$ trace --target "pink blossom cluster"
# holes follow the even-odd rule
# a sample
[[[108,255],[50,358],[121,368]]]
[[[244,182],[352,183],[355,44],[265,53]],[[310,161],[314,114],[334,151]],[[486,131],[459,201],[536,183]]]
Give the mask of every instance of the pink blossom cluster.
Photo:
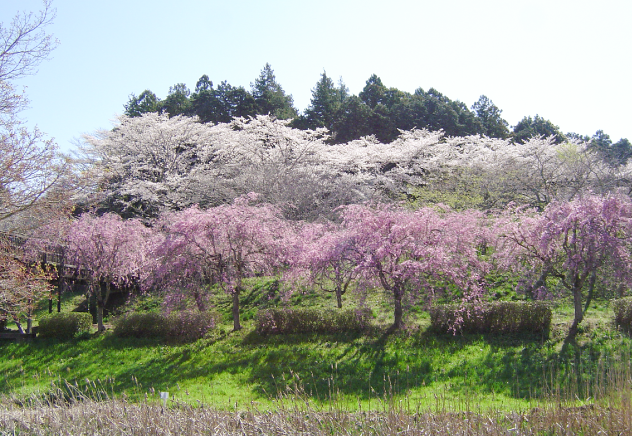
[[[86,271],[93,283],[93,292],[106,298],[110,285],[128,283],[134,279],[147,291],[160,288],[170,290],[173,303],[192,298],[201,310],[205,310],[205,294],[215,284],[233,297],[234,329],[240,329],[239,304],[245,278],[266,275],[280,276],[289,293],[305,285],[335,293],[340,307],[345,292],[381,289],[392,298],[394,314],[394,328],[402,328],[404,321],[404,298],[413,298],[429,303],[439,298],[457,299],[465,304],[481,301],[487,290],[486,278],[493,272],[508,272],[522,279],[522,287],[531,290],[532,296],[553,297],[546,285],[553,277],[562,284],[575,303],[575,316],[571,332],[577,328],[590,301],[596,279],[627,288],[632,282],[632,263],[630,257],[630,241],[632,237],[632,203],[628,197],[586,195],[572,201],[552,203],[543,210],[508,208],[499,212],[455,211],[445,207],[425,207],[414,210],[383,204],[346,205],[338,209],[339,222],[302,222],[285,219],[277,207],[261,201],[257,194],[249,194],[237,198],[233,203],[204,209],[194,206],[181,211],[164,214],[149,227],[137,220],[124,220],[112,213],[99,216],[85,214],[71,223],[64,234],[68,263]]]

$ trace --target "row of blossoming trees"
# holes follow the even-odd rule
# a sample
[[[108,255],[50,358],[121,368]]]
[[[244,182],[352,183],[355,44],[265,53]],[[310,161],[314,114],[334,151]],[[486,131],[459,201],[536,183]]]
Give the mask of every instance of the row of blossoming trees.
[[[84,271],[97,298],[99,328],[103,329],[103,311],[112,285],[136,282],[146,291],[165,289],[172,303],[185,299],[195,302],[199,310],[205,310],[205,294],[211,289],[222,289],[232,296],[234,329],[240,329],[239,305],[245,278],[257,275],[275,275],[281,277],[288,292],[305,285],[335,292],[340,307],[343,293],[381,290],[390,295],[394,313],[394,328],[402,327],[404,320],[403,300],[409,297],[428,303],[440,297],[475,303],[486,294],[489,275],[512,274],[525,280],[533,297],[543,296],[553,279],[572,297],[575,313],[569,336],[574,337],[588,307],[596,280],[627,289],[632,282],[632,263],[630,257],[632,230],[632,203],[628,197],[586,195],[572,201],[551,203],[542,211],[510,207],[496,213],[471,210],[455,211],[445,207],[425,207],[413,210],[383,204],[346,206],[339,209],[339,222],[308,222],[285,219],[277,206],[260,202],[258,194],[250,194],[238,198],[232,203],[203,210],[196,206],[162,215],[148,226],[137,219],[124,220],[115,214],[87,215],[42,229],[41,237],[65,247],[66,263]]]
[[[248,119],[235,119],[229,123],[203,124],[194,118],[180,116],[172,117],[150,113],[136,118],[118,117],[114,128],[84,137],[84,173],[95,176],[95,188],[79,201],[100,201],[101,207],[128,217],[156,217],[166,211],[180,210],[198,203],[202,209],[229,203],[234,199],[250,192],[258,192],[265,201],[280,206],[286,218],[313,220],[323,216],[331,218],[333,210],[340,205],[370,201],[388,202],[406,197],[424,204],[442,202],[459,209],[475,208],[485,210],[504,207],[511,202],[541,207],[556,199],[570,200],[589,189],[596,193],[606,193],[621,188],[630,193],[631,187],[632,163],[626,166],[609,165],[594,147],[584,142],[556,144],[555,138],[532,138],[523,144],[483,136],[447,137],[442,131],[432,132],[424,129],[404,131],[391,143],[381,143],[371,136],[341,144],[328,145],[329,134],[325,129],[301,130],[289,128],[288,122],[264,116]]]
[[[402,131],[397,139],[386,145],[371,137],[329,146],[325,129],[303,131],[290,128],[287,122],[264,116],[211,125],[189,117],[146,114],[136,118],[120,117],[115,128],[85,137],[82,176],[94,183],[73,200],[89,209],[96,203],[99,216],[87,214],[79,219],[42,227],[34,239],[63,248],[64,262],[88,274],[97,300],[100,321],[111,287],[133,281],[144,289],[168,289],[171,303],[187,297],[204,310],[206,289],[215,284],[233,295],[235,328],[239,328],[239,298],[245,277],[260,274],[278,275],[290,290],[305,285],[335,292],[340,305],[345,292],[380,288],[392,295],[396,327],[402,326],[404,297],[418,298],[427,302],[452,292],[464,301],[477,299],[488,290],[487,280],[502,273],[524,278],[526,288],[538,296],[562,286],[574,295],[576,308],[574,332],[582,317],[581,304],[599,283],[627,290],[627,197],[597,197],[586,194],[630,193],[632,166],[609,165],[590,145],[582,142],[556,144],[553,138],[534,138],[522,144],[482,136],[446,137],[443,133],[424,130]],[[0,316],[18,320],[26,305],[32,313],[35,293],[45,293],[49,286],[30,286],[27,280],[17,293],[14,285],[2,287]],[[15,271],[29,272],[9,254],[0,278],[11,283]],[[385,205],[406,197],[414,211]],[[576,210],[553,213],[564,206]],[[513,203],[536,209],[515,209]],[[105,212],[116,212],[126,220]]]

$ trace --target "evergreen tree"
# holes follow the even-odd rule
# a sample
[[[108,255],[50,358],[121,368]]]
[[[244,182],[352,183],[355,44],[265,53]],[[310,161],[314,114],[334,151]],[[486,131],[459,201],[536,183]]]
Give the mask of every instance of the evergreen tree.
[[[531,137],[538,136],[548,137],[552,135],[555,136],[555,143],[562,143],[567,139],[560,131],[558,126],[554,125],[551,121],[545,119],[536,114],[534,118],[529,116],[522,119],[513,129],[513,137],[515,142],[524,143],[528,141]]]
[[[200,121],[205,123],[208,122],[219,123],[219,102],[213,88],[213,83],[207,75],[203,75],[198,81],[196,85],[195,92],[190,98],[191,112],[199,117]]]
[[[371,108],[357,96],[351,96],[344,101],[339,112],[333,127],[334,139],[334,143],[344,143],[373,133],[370,126],[370,120],[372,113]]]
[[[251,86],[252,92],[256,105],[258,114],[266,115],[269,114],[281,119],[290,119],[297,116],[297,112],[293,105],[293,99],[291,95],[286,95],[281,85],[277,83],[274,72],[269,63],[266,63],[259,76]]]
[[[484,95],[481,95],[478,101],[473,104],[471,108],[482,125],[483,131],[482,133],[490,137],[494,137],[504,139],[509,137],[510,133],[508,127],[508,122],[501,117],[502,112],[489,98]]]
[[[191,108],[191,103],[189,99],[190,91],[186,84],[182,83],[179,83],[170,87],[168,95],[161,105],[162,112],[168,113],[170,117],[184,114],[188,114]]]
[[[570,141],[581,142],[590,142],[590,136],[586,135],[582,135],[574,132],[570,132],[565,134],[566,138]]]
[[[149,90],[144,90],[138,97],[134,94],[131,94],[128,102],[124,106],[125,109],[124,114],[130,117],[136,117],[146,113],[159,111],[161,102],[153,92]]]
[[[257,110],[256,103],[252,95],[242,87],[234,87],[226,81],[222,81],[215,91],[215,96],[217,100],[217,105],[216,122],[229,122],[236,117],[251,117],[257,115]]]
[[[360,99],[368,105],[372,109],[376,107],[379,103],[384,103],[385,95],[387,88],[383,84],[380,78],[376,75],[372,74],[370,78],[365,82],[367,83],[359,95]]]
[[[240,85],[239,87],[233,88],[230,94],[230,99],[233,105],[233,117],[254,117],[257,113],[257,106],[253,95]]]
[[[371,134],[375,135],[378,140],[383,143],[387,143],[396,139],[399,134],[390,110],[385,104],[379,103],[372,110],[369,119],[369,126]]]
[[[622,138],[612,146],[613,152],[613,157],[619,165],[625,165],[630,157],[632,156],[632,145],[627,138]]]
[[[609,135],[602,130],[598,130],[590,139],[590,148],[596,150],[602,158],[611,165],[616,166],[625,164],[632,154],[632,146],[628,140],[624,138],[613,144],[613,143]]]
[[[309,128],[325,127],[332,131],[337,114],[342,104],[341,89],[336,87],[332,79],[323,72],[320,79],[312,90],[311,105],[305,110],[306,126]]]

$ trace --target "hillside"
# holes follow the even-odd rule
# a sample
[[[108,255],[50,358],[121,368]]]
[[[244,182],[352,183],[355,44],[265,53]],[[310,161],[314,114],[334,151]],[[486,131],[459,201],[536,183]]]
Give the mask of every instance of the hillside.
[[[629,360],[632,341],[614,328],[608,301],[597,302],[583,325],[575,345],[562,350],[564,337],[572,316],[572,309],[564,302],[555,307],[552,328],[548,335],[462,335],[442,334],[430,331],[427,313],[413,308],[405,330],[393,334],[387,329],[393,318],[379,293],[368,302],[375,315],[372,328],[362,333],[273,335],[261,336],[254,331],[254,315],[258,307],[266,307],[266,285],[255,284],[243,304],[243,330],[231,332],[230,301],[220,294],[215,297],[214,305],[223,315],[222,322],[202,339],[190,344],[172,344],[159,339],[127,339],[115,337],[110,331],[66,341],[38,339],[28,343],[2,343],[0,372],[4,375],[0,391],[5,399],[44,394],[53,385],[63,387],[66,381],[81,388],[102,389],[111,395],[158,401],[159,392],[170,392],[171,399],[191,403],[202,402],[220,409],[246,407],[253,402],[264,408],[274,407],[274,399],[296,394],[323,406],[335,401],[352,410],[380,409],[386,401],[403,400],[412,408],[459,408],[463,406],[507,410],[530,408],[540,400],[568,398],[591,402],[604,400],[619,388],[619,378],[628,376],[629,367],[618,364]],[[287,304],[291,307],[320,307],[335,310],[335,297],[310,294],[294,296]],[[134,306],[137,311],[156,306],[150,299],[140,299]],[[345,297],[344,305],[356,305],[352,297]],[[67,311],[79,300],[68,300]]]

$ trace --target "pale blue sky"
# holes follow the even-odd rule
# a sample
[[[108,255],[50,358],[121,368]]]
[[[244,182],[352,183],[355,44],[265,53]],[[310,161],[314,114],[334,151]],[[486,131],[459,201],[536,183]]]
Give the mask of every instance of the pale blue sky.
[[[198,78],[206,73],[215,84],[224,80],[248,88],[268,61],[280,83],[302,112],[309,104],[312,89],[323,70],[336,80],[341,76],[354,95],[360,92],[371,74],[376,73],[387,86],[410,92],[434,87],[448,97],[471,106],[483,93],[502,109],[504,118],[513,126],[524,116],[538,114],[558,125],[564,131],[591,135],[601,128],[615,141],[625,136],[632,141],[632,86],[630,82],[632,67],[632,2],[626,0],[574,1],[538,0],[445,0],[421,1],[323,0],[319,1],[249,0],[236,1],[168,0],[53,0],[58,16],[49,30],[62,42],[49,60],[41,65],[37,74],[19,82],[27,87],[32,107],[21,115],[54,138],[64,150],[72,150],[72,139],[100,128],[110,128],[112,117],[122,112],[130,94],[150,89],[163,99],[173,83],[184,82],[193,90]],[[18,10],[39,10],[42,0],[0,0],[0,22],[7,24]]]

